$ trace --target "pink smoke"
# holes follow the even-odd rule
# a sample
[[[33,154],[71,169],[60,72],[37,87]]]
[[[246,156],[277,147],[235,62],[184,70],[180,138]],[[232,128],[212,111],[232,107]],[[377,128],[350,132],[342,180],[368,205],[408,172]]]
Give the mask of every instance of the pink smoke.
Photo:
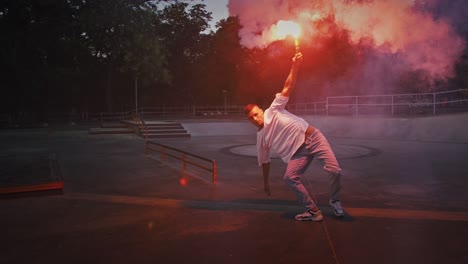
[[[453,76],[454,63],[460,56],[464,48],[465,43],[448,22],[440,18],[436,19],[429,13],[422,11],[417,4],[418,0],[332,0],[230,0],[228,4],[229,11],[231,16],[238,16],[242,27],[240,32],[241,44],[249,48],[266,46],[272,41],[271,34],[271,28],[280,20],[292,20],[300,24],[303,30],[301,41],[321,45],[315,42],[321,34],[326,36],[329,32],[322,28],[318,29],[316,25],[323,19],[333,17],[336,25],[348,31],[353,45],[357,45],[362,39],[370,39],[376,51],[398,58],[398,67],[403,67],[409,70],[424,70],[434,79],[443,79]]]

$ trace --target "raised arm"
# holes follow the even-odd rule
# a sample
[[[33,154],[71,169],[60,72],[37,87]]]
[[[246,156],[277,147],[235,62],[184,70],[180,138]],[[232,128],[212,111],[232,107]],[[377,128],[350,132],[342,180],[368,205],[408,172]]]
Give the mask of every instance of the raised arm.
[[[298,53],[297,52],[292,60],[293,61],[290,72],[286,80],[283,88],[281,92],[281,96],[289,97],[291,93],[295,86],[299,69],[302,62],[302,54],[303,53],[299,52]]]

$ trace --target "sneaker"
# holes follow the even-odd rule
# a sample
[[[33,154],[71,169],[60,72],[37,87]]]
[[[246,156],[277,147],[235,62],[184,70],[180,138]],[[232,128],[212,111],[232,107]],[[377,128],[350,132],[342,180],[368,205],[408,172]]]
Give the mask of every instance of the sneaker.
[[[344,212],[342,206],[341,207],[341,202],[338,200],[332,201],[334,200],[330,200],[330,205],[332,208],[335,215],[340,217],[344,216]]]
[[[301,214],[296,215],[295,218],[296,220],[303,221],[321,221],[323,220],[323,216],[320,210],[319,210],[316,212],[314,212],[309,210]]]

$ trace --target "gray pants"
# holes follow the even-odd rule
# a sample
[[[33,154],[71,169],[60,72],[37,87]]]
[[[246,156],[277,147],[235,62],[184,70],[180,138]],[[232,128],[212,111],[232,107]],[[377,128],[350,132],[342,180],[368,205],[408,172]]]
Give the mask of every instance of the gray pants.
[[[309,166],[315,156],[322,164],[323,167],[328,173],[330,177],[329,186],[330,198],[334,200],[339,200],[340,196],[341,184],[340,180],[341,176],[341,169],[327,140],[319,130],[315,130],[310,136],[306,138],[305,142],[296,152],[292,157],[287,166],[284,176],[285,181],[295,194],[300,202],[308,209],[312,209],[316,207],[316,205],[300,180]]]

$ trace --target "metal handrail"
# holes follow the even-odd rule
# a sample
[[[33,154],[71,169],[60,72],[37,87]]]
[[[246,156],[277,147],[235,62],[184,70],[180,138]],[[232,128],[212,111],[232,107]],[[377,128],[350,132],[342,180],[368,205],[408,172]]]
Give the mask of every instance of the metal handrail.
[[[182,166],[183,172],[185,172],[187,163],[208,171],[212,173],[212,183],[216,185],[217,175],[217,168],[216,161],[211,159],[206,158],[189,152],[165,145],[160,143],[149,141],[148,132],[148,127],[144,120],[137,114],[134,114],[133,118],[139,127],[143,126],[145,133],[145,153],[147,156],[150,152],[150,150],[157,151],[161,152],[161,160],[165,160],[166,155],[171,157],[182,161]],[[187,156],[188,156],[211,163],[211,167],[208,167],[191,160],[187,160]],[[166,149],[174,151],[182,154],[182,157],[177,156],[172,154],[165,151]],[[155,145],[161,147],[161,150],[153,148],[149,145]]]
[[[183,172],[185,172],[187,163],[208,171],[212,173],[212,183],[216,184],[217,176],[217,168],[216,161],[211,159],[206,158],[192,153],[175,148],[159,143],[150,141],[146,141],[146,154],[149,154],[150,150],[157,151],[161,152],[161,160],[165,160],[165,156],[169,156],[182,161],[182,166]],[[192,160],[188,160],[187,157],[188,156],[201,160],[211,163],[211,167],[205,166]],[[178,153],[182,154],[181,157],[167,152],[166,150],[171,150]],[[160,149],[154,148],[150,145],[160,146]]]
[[[141,133],[140,129],[143,127],[145,135],[145,141],[148,142],[148,130],[147,126],[145,122],[140,116],[140,115],[136,113],[131,116],[132,120],[136,123],[136,125],[138,128],[140,133]]]

